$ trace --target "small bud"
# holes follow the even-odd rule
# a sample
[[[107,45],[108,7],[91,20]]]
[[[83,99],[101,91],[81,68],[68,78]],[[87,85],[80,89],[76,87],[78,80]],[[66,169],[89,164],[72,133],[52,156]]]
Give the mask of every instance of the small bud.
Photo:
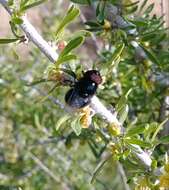
[[[91,110],[89,106],[86,107],[80,110],[81,113],[80,113],[82,116],[80,120],[80,122],[82,126],[82,128],[88,128],[91,123]]]
[[[108,20],[104,20],[104,23],[103,28],[106,30],[110,30],[111,28],[111,24]]]
[[[58,41],[57,47],[58,45],[58,50],[62,51],[65,47],[67,45],[66,41],[60,41],[59,43]]]
[[[109,142],[108,148],[113,155],[117,155],[119,152],[117,145],[115,143],[111,142],[110,144]]]
[[[109,133],[113,136],[119,136],[121,132],[119,127],[118,127],[114,124],[109,124],[108,129]]]

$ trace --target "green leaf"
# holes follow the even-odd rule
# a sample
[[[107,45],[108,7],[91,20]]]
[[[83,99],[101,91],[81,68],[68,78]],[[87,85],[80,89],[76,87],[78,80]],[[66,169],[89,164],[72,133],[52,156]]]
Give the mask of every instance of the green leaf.
[[[85,22],[85,25],[92,27],[100,27],[101,26],[98,22],[94,21],[89,21]]]
[[[127,117],[129,109],[128,105],[124,105],[124,107],[122,108],[118,114],[119,114],[119,121],[122,125],[123,124]]]
[[[136,127],[132,127],[128,129],[127,128],[126,136],[130,137],[131,136],[136,135],[134,134],[139,134],[143,133],[143,132],[145,129],[145,127],[141,126],[137,126]]]
[[[91,3],[90,0],[70,0],[74,3],[81,4],[90,4]]]
[[[15,42],[19,40],[20,39],[0,39],[0,44],[6,44]]]
[[[144,47],[145,46],[140,45],[143,49],[147,56],[152,62],[158,64],[156,65],[160,65],[160,63],[155,54],[149,49],[149,50]]]
[[[8,2],[8,6],[12,6],[14,2],[14,0],[8,0],[7,4]]]
[[[118,45],[112,56],[111,60],[111,64],[112,63],[118,59],[121,55],[125,46],[123,43],[119,45]]]
[[[21,0],[20,4],[20,8],[28,4],[26,3],[29,3],[29,0]]]
[[[65,62],[66,62],[77,59],[77,56],[72,54],[68,54],[70,55],[61,56],[56,62],[57,65],[61,64]]]
[[[21,25],[23,22],[24,21],[20,18],[15,16],[15,17],[12,18],[12,22],[15,24]]]
[[[146,142],[142,140],[134,138],[127,138],[123,139],[126,140],[124,141],[130,144],[135,144],[140,146],[144,148],[151,147],[151,143]]]
[[[81,134],[81,130],[82,128],[80,122],[80,117],[76,118],[71,122],[71,127],[77,136],[79,136]]]
[[[151,11],[152,11],[154,7],[154,3],[153,3],[149,5],[145,11],[144,14],[149,15],[147,14],[151,13]]]
[[[128,96],[132,90],[133,89],[130,89],[126,92],[128,93],[126,93],[122,96],[120,98],[117,104],[116,105],[116,111],[119,112],[127,103]]]
[[[92,152],[96,159],[97,157],[98,159],[98,153],[96,149],[93,144],[89,141],[88,143],[90,148]]]
[[[127,14],[132,14],[136,12],[138,8],[138,6],[135,6],[131,7],[127,7],[126,10]]]
[[[60,129],[61,125],[67,121],[70,117],[71,116],[67,114],[65,115],[58,120],[55,126],[55,129],[58,130]]]
[[[48,0],[38,0],[40,1],[36,1],[32,3],[27,5],[28,4],[24,4],[24,6],[22,6],[20,10],[23,11],[24,11],[31,8],[39,5],[45,2],[46,1]]]
[[[149,124],[146,124],[145,126],[144,137],[146,141],[150,141],[151,138],[149,138],[153,135],[151,134],[155,132],[154,131],[158,128],[158,123],[157,122],[153,122]]]
[[[106,1],[99,1],[96,9],[96,16],[99,22],[103,22],[105,17],[105,11]]]
[[[162,144],[169,144],[169,135],[165,136],[164,136],[159,139],[159,142]]]
[[[168,118],[166,118],[156,129],[152,137],[151,142],[155,141],[155,139],[160,130],[162,130],[163,125],[168,121]]]
[[[96,177],[103,167],[106,162],[112,157],[110,155],[109,157],[99,163],[95,169],[92,175],[91,182],[92,183],[93,183]]]
[[[84,39],[84,37],[83,36],[79,36],[75,38],[70,41],[66,46],[61,53],[59,57],[59,59],[64,56],[68,54],[74,49],[81,45],[83,43]]]
[[[141,12],[145,6],[147,4],[148,0],[144,0],[140,8],[139,12]]]
[[[79,9],[73,6],[71,6],[71,7],[68,11],[66,15],[63,19],[58,27],[58,29],[56,31],[56,37],[58,37],[58,36],[64,28],[64,27],[74,20],[79,14],[80,13]]]
[[[137,5],[138,5],[139,1],[138,1],[131,3],[123,5],[126,7],[131,7]]]

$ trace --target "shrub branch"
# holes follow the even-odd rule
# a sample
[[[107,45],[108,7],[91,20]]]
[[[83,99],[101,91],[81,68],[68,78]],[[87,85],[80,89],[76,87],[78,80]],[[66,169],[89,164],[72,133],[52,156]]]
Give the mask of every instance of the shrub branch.
[[[40,50],[42,52],[47,56],[50,61],[54,63],[57,60],[58,56],[58,55],[54,50],[42,37],[36,30],[28,20],[27,19],[25,14],[24,16],[22,16],[23,23],[20,26],[30,41],[32,41]],[[114,124],[122,130],[122,127],[116,116],[116,114],[111,113],[100,101],[95,95],[92,99],[91,106],[91,107],[95,112],[96,113],[101,115],[103,119],[107,120],[108,123],[112,123]],[[136,149],[135,154],[140,161],[144,164],[146,168],[150,168],[152,162],[150,156],[145,152],[138,146],[137,145],[133,145],[137,150]],[[10,15],[12,15],[12,10],[9,8],[7,0],[0,0],[0,2]]]

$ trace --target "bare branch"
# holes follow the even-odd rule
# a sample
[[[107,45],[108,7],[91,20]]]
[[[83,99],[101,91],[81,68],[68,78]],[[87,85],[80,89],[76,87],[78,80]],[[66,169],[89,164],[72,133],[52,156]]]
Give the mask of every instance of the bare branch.
[[[39,161],[39,157],[38,159],[34,154],[33,155],[30,151],[29,154],[32,160],[34,160],[35,163],[46,173],[53,179],[57,182],[55,183],[60,183],[60,179],[45,165],[43,163],[40,159]]]

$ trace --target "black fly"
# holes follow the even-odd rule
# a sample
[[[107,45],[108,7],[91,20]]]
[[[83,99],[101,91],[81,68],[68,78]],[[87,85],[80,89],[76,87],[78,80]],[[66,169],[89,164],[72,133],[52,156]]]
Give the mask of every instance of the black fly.
[[[101,85],[102,79],[102,78],[100,74],[97,70],[89,70],[83,74],[83,78],[82,76],[79,80],[75,80],[74,85],[72,85],[72,88],[66,93],[65,97],[65,101],[69,106],[73,108],[78,109],[82,108],[90,104],[92,96],[96,93],[97,88],[100,83]]]

